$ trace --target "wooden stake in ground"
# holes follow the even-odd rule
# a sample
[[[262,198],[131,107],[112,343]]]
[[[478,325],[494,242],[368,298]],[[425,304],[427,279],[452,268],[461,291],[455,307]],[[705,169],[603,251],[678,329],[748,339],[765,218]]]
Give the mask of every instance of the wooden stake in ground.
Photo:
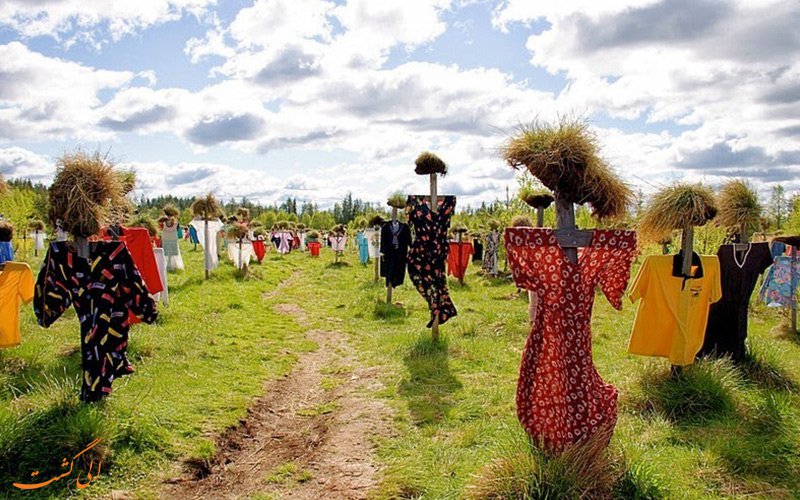
[[[387,292],[387,296],[386,303],[391,305],[392,299],[393,288],[390,280],[386,283]],[[393,224],[397,222],[398,211],[397,207],[392,207],[392,222]],[[376,267],[376,279],[377,277],[377,265]]]
[[[791,326],[793,334],[797,334],[797,308],[796,285],[797,272],[796,267],[797,251],[795,246],[791,246],[791,258],[790,271],[791,293],[792,300],[791,303],[792,310],[791,311]]]
[[[430,173],[430,206],[432,213],[437,214],[438,210],[437,183],[437,173]],[[439,337],[439,323],[440,319],[438,313],[434,318],[431,331],[432,331],[432,336],[434,341],[438,341]]]
[[[537,207],[536,210],[536,216],[537,218],[536,227],[540,227],[540,228],[544,226],[544,214],[545,208],[541,207]]]
[[[203,212],[204,228],[204,239],[205,237],[204,252],[205,274],[205,279],[209,279],[210,275],[211,256],[209,250],[209,230],[207,214],[204,210]]]
[[[374,259],[374,280],[375,282],[379,281],[380,275],[380,252],[378,252],[379,256]],[[372,241],[368,241],[368,247],[371,248],[373,244]],[[374,233],[371,237],[372,238],[376,237]],[[380,235],[380,231],[379,228],[377,234]]]
[[[37,247],[39,239],[39,231],[38,227],[35,231],[34,250],[34,256],[37,257],[38,257],[38,249]]]
[[[692,275],[691,271],[693,250],[694,228],[690,226],[683,229],[682,240],[682,274],[686,277]]]
[[[460,267],[462,255],[462,246],[461,248],[462,241],[462,237],[463,233],[460,231],[456,234],[458,234],[457,238],[458,248],[458,254],[457,258],[458,266]],[[464,275],[462,274],[459,278],[459,284],[463,286],[465,282],[464,281]],[[465,269],[464,274],[466,271]]]

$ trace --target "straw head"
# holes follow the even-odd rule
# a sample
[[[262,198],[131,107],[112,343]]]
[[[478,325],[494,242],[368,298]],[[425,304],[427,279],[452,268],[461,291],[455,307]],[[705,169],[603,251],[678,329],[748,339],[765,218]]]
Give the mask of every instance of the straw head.
[[[745,229],[749,231],[760,229],[762,207],[756,193],[748,183],[741,179],[732,179],[723,185],[717,198],[718,210],[716,221],[719,225],[730,228],[734,228],[738,230]]]
[[[13,237],[13,230],[14,232],[13,224],[7,221],[0,221],[0,242],[8,242],[12,241]]]
[[[420,154],[415,161],[415,173],[419,175],[423,175],[435,173],[437,174],[446,175],[447,171],[447,167],[444,161],[439,158],[436,154],[426,151]]]
[[[696,226],[702,226],[715,217],[717,213],[716,199],[711,189],[700,184],[678,183],[661,190],[654,195],[643,214],[638,224],[638,232],[643,240],[657,242],[670,237],[673,231]]]

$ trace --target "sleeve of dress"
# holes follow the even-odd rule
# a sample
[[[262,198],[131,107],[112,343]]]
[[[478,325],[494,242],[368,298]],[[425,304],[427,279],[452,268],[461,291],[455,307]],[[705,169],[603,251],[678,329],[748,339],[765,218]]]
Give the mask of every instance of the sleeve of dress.
[[[631,302],[635,302],[642,298],[646,291],[649,284],[651,271],[650,256],[644,260],[644,261],[635,278],[632,285],[630,295],[629,295]]]
[[[149,324],[153,323],[157,318],[157,307],[156,302],[152,299],[145,286],[141,276],[127,249],[122,245],[118,251],[119,253],[114,260],[117,263],[122,265],[123,272],[120,285],[123,291],[123,299],[129,311],[135,316],[142,321]]]
[[[600,281],[601,288],[608,301],[616,310],[622,310],[622,301],[630,279],[630,274],[632,262],[637,253],[635,244],[632,245],[615,249],[611,252],[611,256],[606,263]]]
[[[23,303],[30,303],[34,297],[34,290],[35,286],[32,272],[26,264],[26,269],[19,282],[18,291],[19,296]]]
[[[46,254],[44,262],[38,275],[34,291],[34,313],[40,326],[47,328],[57,320],[71,304],[71,293],[67,285],[69,281],[64,270],[64,264],[59,265],[55,260],[52,246]]]
[[[537,290],[539,283],[536,274],[531,267],[531,264],[538,258],[538,254],[531,247],[514,244],[510,239],[508,231],[505,238],[505,243],[509,264],[515,284],[519,287],[526,290]]]

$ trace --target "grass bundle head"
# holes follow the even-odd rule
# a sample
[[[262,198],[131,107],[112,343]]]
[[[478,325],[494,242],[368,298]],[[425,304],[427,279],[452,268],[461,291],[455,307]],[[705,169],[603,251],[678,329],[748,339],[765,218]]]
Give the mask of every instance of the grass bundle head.
[[[661,190],[653,196],[638,224],[638,231],[643,240],[657,242],[671,236],[673,230],[681,230],[688,227],[704,225],[716,216],[717,210],[715,197],[710,188],[697,184],[678,183]]]
[[[533,223],[531,219],[527,216],[523,215],[517,215],[512,219],[511,224],[512,227],[533,227]]]
[[[372,216],[368,221],[368,225],[371,227],[375,227],[382,226],[385,221],[383,217],[380,215],[375,214],[377,215]]]
[[[172,204],[168,204],[164,206],[163,210],[164,214],[168,217],[175,218],[179,216],[179,210]]]
[[[539,188],[525,186],[519,191],[519,198],[528,205],[534,208],[539,208],[546,209],[553,203],[554,198],[551,192],[547,189],[543,187]]]
[[[253,229],[253,235],[255,238],[264,237],[266,236],[266,232],[263,226],[258,226]]]
[[[493,231],[498,231],[501,227],[501,222],[496,219],[493,219],[489,220],[488,225],[489,229]]]
[[[315,240],[319,239],[320,235],[319,231],[313,230],[307,234],[307,239],[311,240]]]
[[[132,170],[119,170],[115,172],[119,180],[122,187],[122,195],[124,196],[128,194],[134,190],[136,185],[136,171]]]
[[[276,230],[288,230],[290,226],[288,221],[284,220],[276,222],[275,227]]]
[[[346,227],[342,224],[335,224],[330,230],[331,233],[338,235],[344,235],[346,232]]]
[[[163,224],[170,220],[170,217],[163,215],[157,219],[157,223],[162,224]]]
[[[248,237],[248,227],[244,224],[236,222],[235,221],[229,229],[226,236],[230,239],[236,239],[236,240]]]
[[[305,224],[301,223],[299,223],[298,225],[297,223],[296,229],[301,232],[306,230],[307,229]]]
[[[139,215],[130,225],[133,227],[141,227],[147,229],[151,237],[157,236],[158,231],[158,227],[154,221],[150,218],[145,215]]]
[[[263,228],[265,226],[264,225],[261,221],[257,220],[251,221],[249,225],[251,229]]]
[[[111,221],[113,207],[128,207],[128,201],[124,196],[121,182],[110,161],[98,152],[90,154],[78,149],[75,153],[66,153],[58,160],[55,179],[49,190],[50,207],[48,216],[54,227],[59,219],[63,229],[76,237],[87,237],[97,234],[101,226]]]
[[[600,219],[621,217],[625,215],[633,197],[632,191],[612,170],[600,156],[597,140],[585,121],[562,118],[557,124],[550,124],[537,122],[523,127],[503,145],[503,158],[513,168],[525,167],[559,198],[578,204],[588,203],[592,207],[593,215]]]
[[[435,173],[443,175],[446,175],[447,169],[446,163],[433,153],[426,151],[420,154],[415,161],[415,173],[419,175],[423,175]]]
[[[7,221],[0,221],[0,242],[8,242],[12,241],[13,237],[13,233],[14,229],[12,224]]]
[[[247,208],[243,207],[239,207],[236,211],[236,215],[241,221],[249,220],[250,216],[250,210]]]
[[[207,219],[214,219],[223,215],[222,209],[215,197],[212,193],[208,193],[205,197],[199,197],[192,203],[191,208],[193,215],[201,217],[205,214]]]
[[[41,220],[37,219],[33,219],[28,222],[28,229],[33,232],[40,231],[40,232],[45,230],[45,223]]]
[[[719,225],[737,230],[744,229],[751,231],[757,230],[760,226],[762,207],[758,199],[757,194],[747,182],[741,179],[732,179],[722,186],[718,198],[718,211],[716,220]]]
[[[395,193],[388,198],[387,203],[390,207],[396,208],[400,210],[404,209],[406,206],[407,197],[400,193]]]

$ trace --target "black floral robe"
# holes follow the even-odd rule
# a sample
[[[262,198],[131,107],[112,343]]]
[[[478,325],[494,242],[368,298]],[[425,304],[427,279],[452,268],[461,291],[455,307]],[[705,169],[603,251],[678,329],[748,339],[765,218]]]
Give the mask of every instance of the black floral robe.
[[[434,320],[438,314],[440,324],[457,315],[457,311],[450,298],[446,279],[445,264],[447,260],[449,245],[447,237],[450,221],[456,205],[456,198],[452,196],[442,196],[437,199],[437,214],[430,210],[430,197],[410,195],[407,201],[407,211],[410,223],[413,227],[415,236],[408,253],[408,274],[419,292],[428,303],[432,318],[426,327],[432,327]]]
[[[112,381],[117,377],[129,374],[135,370],[126,357],[129,328],[129,311],[146,323],[153,323],[157,316],[156,305],[147,292],[140,275],[124,243],[120,242],[91,242],[90,259],[80,258],[69,242],[56,242],[51,244],[37,279],[34,301],[34,310],[40,326],[48,327],[60,317],[71,304],[75,308],[81,327],[82,381],[80,398],[85,401],[96,401],[112,393]]]

